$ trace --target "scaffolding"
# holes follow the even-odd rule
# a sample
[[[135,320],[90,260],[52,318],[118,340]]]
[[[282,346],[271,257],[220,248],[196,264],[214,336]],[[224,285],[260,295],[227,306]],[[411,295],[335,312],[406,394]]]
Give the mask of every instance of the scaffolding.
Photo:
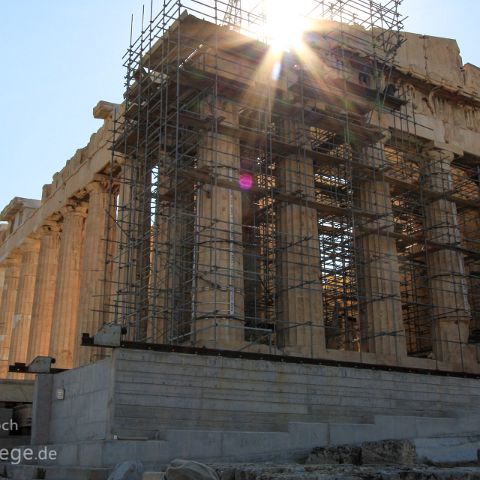
[[[327,351],[338,350],[383,355],[385,359],[409,356],[446,359],[451,351],[462,363],[466,349],[480,328],[480,271],[479,168],[467,158],[446,158],[418,137],[412,93],[395,69],[395,56],[403,41],[400,0],[373,2],[366,0],[311,1],[303,15],[308,21],[301,49],[278,52],[265,35],[268,17],[261,7],[243,11],[238,2],[191,0],[186,11],[179,0],[165,0],[159,13],[142,22],[141,34],[130,46],[124,59],[127,71],[125,101],[115,122],[112,147],[112,212],[106,269],[106,313],[110,321],[127,326],[129,340],[323,358]],[[444,263],[457,268],[443,272]]]

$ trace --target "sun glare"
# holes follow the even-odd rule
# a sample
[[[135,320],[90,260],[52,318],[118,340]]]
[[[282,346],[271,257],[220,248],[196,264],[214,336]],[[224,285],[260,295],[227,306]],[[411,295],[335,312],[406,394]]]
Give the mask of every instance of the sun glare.
[[[305,2],[301,0],[294,1],[288,0],[270,0],[267,2],[266,17],[266,34],[268,41],[273,49],[279,52],[295,50],[301,50],[303,43],[303,34],[307,27],[307,23],[306,19],[302,14],[302,6]]]

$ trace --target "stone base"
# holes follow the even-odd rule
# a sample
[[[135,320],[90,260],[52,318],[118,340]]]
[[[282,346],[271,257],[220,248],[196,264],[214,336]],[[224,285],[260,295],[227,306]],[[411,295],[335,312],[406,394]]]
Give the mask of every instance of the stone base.
[[[224,461],[295,460],[306,456],[313,447],[358,443],[388,439],[413,439],[480,431],[480,381],[474,379],[336,366],[313,365],[213,356],[117,349],[111,357],[94,364],[53,375],[38,377],[34,402],[33,445],[49,445],[58,451],[57,466],[110,467],[123,460],[142,460],[149,470],[164,465],[175,457],[205,461]]]

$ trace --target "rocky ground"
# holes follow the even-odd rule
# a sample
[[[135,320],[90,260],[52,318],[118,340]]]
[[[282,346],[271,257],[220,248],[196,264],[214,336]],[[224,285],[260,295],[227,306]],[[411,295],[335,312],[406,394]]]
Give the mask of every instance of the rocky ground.
[[[414,444],[407,440],[388,440],[377,442],[365,442],[359,445],[344,445],[332,447],[321,447],[314,449],[301,463],[281,465],[277,463],[270,463],[210,465],[211,475],[200,467],[197,471],[195,465],[186,465],[175,471],[167,469],[165,476],[167,480],[216,480],[215,476],[219,480],[439,480],[480,480],[480,463],[468,465],[432,465],[417,456]]]
[[[444,465],[428,463],[425,459],[418,458],[414,443],[407,440],[387,440],[376,442],[366,442],[356,445],[343,445],[331,447],[320,447],[313,449],[301,462],[294,464],[266,463],[204,464],[188,460],[177,459],[172,461],[164,472],[143,472],[143,465],[139,462],[126,462],[120,465],[113,471],[108,480],[480,480],[480,461],[467,465]]]
[[[416,465],[412,466],[384,465],[321,464],[300,465],[296,464],[281,465],[275,464],[238,464],[234,465],[212,465],[221,480],[348,480],[480,480],[480,465],[474,466],[438,466]]]

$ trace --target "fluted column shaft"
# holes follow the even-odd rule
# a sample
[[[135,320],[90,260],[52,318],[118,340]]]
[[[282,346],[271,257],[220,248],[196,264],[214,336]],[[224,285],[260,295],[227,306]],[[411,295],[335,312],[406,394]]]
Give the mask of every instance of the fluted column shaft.
[[[395,239],[388,234],[394,231],[392,204],[389,183],[380,178],[363,180],[359,184],[357,199],[359,207],[364,211],[379,217],[367,222],[361,220],[357,245],[359,249],[360,269],[359,281],[360,285],[360,324],[363,348],[370,352],[390,356],[397,358],[406,356],[406,342],[403,324],[399,265]],[[360,160],[371,167],[382,168],[385,160],[383,143],[363,149],[360,155]]]
[[[50,355],[56,359],[56,368],[73,368],[74,349],[79,345],[80,340],[77,336],[77,330],[78,308],[80,292],[80,272],[83,249],[83,230],[85,214],[85,208],[71,205],[65,208],[63,212],[63,223],[58,268],[50,346]]]
[[[148,288],[150,272],[151,196],[151,173],[141,155],[137,157],[128,157],[122,165],[122,174],[123,180],[120,188],[119,201],[118,236],[120,248],[116,276],[118,282],[116,300],[117,315],[121,317],[123,323],[127,328],[127,339],[146,342],[147,338],[147,327],[149,316],[149,307]]]
[[[0,378],[7,378],[10,345],[13,319],[17,295],[20,270],[20,256],[17,251],[9,257],[4,263],[5,269],[4,287],[2,293],[2,299],[0,309]]]
[[[98,182],[92,182],[87,187],[89,194],[88,212],[85,223],[85,233],[84,250],[81,269],[80,298],[78,309],[78,325],[76,336],[79,342],[83,333],[95,334],[103,324],[103,304],[104,298],[102,294],[104,286],[105,261],[108,213],[109,207],[109,193],[104,183]],[[89,363],[98,357],[100,349],[75,345],[75,366],[81,366]]]
[[[473,255],[465,259],[465,264],[469,294],[469,302],[471,310],[471,320],[469,330],[471,335],[476,339],[480,334],[480,259]],[[477,209],[467,209],[462,212],[460,219],[463,242],[464,246],[469,250],[478,252],[480,249],[480,211]],[[477,195],[477,199],[480,200],[480,195]],[[480,166],[479,168],[479,181],[480,179]]]
[[[6,266],[5,263],[1,263],[3,264],[0,264],[0,308],[1,310],[2,297],[1,293],[3,290],[5,283]]]
[[[27,238],[21,247],[21,262],[17,296],[13,318],[9,357],[9,364],[20,362],[26,363],[33,302],[34,296],[40,244],[38,239]],[[19,378],[19,374],[8,374],[13,378]]]
[[[55,290],[58,267],[58,261],[60,245],[60,226],[57,222],[51,221],[45,224],[40,230],[40,249],[38,266],[37,271],[37,280],[34,294],[27,360],[29,364],[35,357],[40,355],[45,356],[49,355],[49,347],[53,316]]]
[[[244,301],[241,192],[213,184],[202,185],[198,192],[198,203],[196,229],[195,251],[197,269],[194,281],[195,326],[194,339],[197,345],[219,348],[235,349],[244,345]],[[199,166],[210,169],[219,179],[237,181],[240,167],[240,147],[238,139],[225,135],[207,132],[202,140],[199,155]],[[201,104],[202,112],[207,115],[216,115],[224,117],[223,124],[238,126],[238,110],[234,104],[210,99]]]
[[[158,194],[156,204],[155,219],[152,231],[152,274],[150,280],[150,292],[151,320],[149,324],[148,336],[155,343],[162,343],[167,341],[169,334],[167,330],[167,310],[168,302],[167,298],[168,286],[168,266],[170,244],[169,244],[174,235],[170,230],[170,206],[169,202],[161,200],[161,196],[167,194],[169,189],[169,178],[164,174],[160,174],[157,188]],[[165,170],[164,163],[160,169]]]
[[[433,351],[437,359],[457,364],[462,363],[463,347],[467,344],[470,315],[470,310],[467,294],[467,286],[463,254],[455,249],[462,242],[457,214],[456,204],[443,196],[453,190],[453,183],[450,164],[454,158],[453,153],[437,150],[430,150],[425,163],[423,182],[428,193],[425,209],[425,225],[427,239],[434,244],[427,255],[427,268],[431,301],[432,306],[431,315],[433,322]]]
[[[282,203],[278,206],[277,235],[277,249],[278,253],[277,264],[277,283],[278,287],[277,298],[278,331],[277,333],[279,346],[299,355],[316,356],[325,351],[325,331],[324,327],[320,253],[317,209],[305,205]],[[296,195],[301,194],[303,200],[315,202],[315,179],[312,158],[291,155],[279,160],[278,171],[279,190],[287,194]]]

